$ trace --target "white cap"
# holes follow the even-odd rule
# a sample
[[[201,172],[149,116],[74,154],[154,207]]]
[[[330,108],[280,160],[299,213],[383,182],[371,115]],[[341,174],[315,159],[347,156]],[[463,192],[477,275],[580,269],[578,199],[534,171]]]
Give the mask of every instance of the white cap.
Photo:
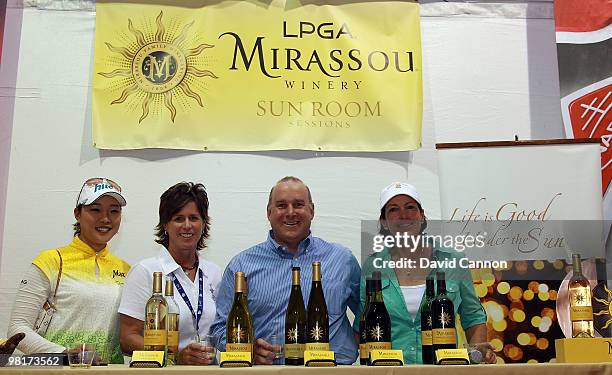
[[[107,195],[111,196],[117,200],[120,206],[124,206],[127,204],[125,198],[121,192],[121,188],[115,183],[104,178],[92,179],[86,181],[82,187],[76,203],[77,207],[81,205],[89,205],[93,203],[102,196]]]
[[[386,204],[386,203],[394,197],[398,195],[406,195],[412,198],[422,207],[421,201],[418,193],[416,189],[413,185],[407,183],[399,182],[394,182],[386,187],[381,191],[380,198],[380,207],[381,211]]]

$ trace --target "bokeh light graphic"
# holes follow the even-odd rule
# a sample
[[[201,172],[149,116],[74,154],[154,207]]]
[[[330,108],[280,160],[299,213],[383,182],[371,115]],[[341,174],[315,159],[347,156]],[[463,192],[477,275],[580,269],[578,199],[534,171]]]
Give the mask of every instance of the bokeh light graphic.
[[[534,261],[520,261],[508,262],[508,269],[488,269],[472,270],[475,290],[487,314],[487,323],[488,339],[497,354],[497,363],[537,363],[548,362],[555,359],[554,340],[564,337],[557,323],[556,308],[556,301],[560,284],[565,276],[568,265],[562,260],[548,261],[536,260]],[[546,280],[538,280],[537,274],[547,274]]]

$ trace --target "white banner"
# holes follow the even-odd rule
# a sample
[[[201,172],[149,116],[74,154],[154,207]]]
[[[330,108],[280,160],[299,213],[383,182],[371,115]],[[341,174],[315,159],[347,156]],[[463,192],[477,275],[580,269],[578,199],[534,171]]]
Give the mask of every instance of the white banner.
[[[442,219],[452,230],[467,234],[484,234],[487,246],[483,249],[466,250],[468,257],[504,260],[551,259],[569,259],[572,253],[580,253],[584,258],[603,257],[604,251],[602,243],[602,209],[599,143],[571,144],[523,145],[518,142],[516,146],[503,146],[463,148],[442,148],[438,150]]]

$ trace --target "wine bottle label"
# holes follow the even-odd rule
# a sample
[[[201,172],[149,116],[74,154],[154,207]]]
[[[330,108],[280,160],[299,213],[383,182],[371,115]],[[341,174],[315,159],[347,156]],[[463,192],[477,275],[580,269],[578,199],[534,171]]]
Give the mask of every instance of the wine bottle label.
[[[432,331],[428,330],[429,331],[422,331],[421,334],[422,345],[431,345],[433,344],[432,337]]]
[[[150,330],[144,329],[144,346],[157,345],[167,345],[167,334],[166,330]]]
[[[593,320],[593,315],[592,306],[570,306],[570,321],[574,321]]]
[[[146,314],[146,321],[144,322],[149,322],[150,324],[154,324],[155,320],[156,321],[160,322],[166,319],[166,315],[167,313],[166,308],[161,309],[157,310],[157,312],[149,313]]]
[[[252,352],[252,344],[250,343],[227,343],[226,346],[226,351],[231,352]]]
[[[305,350],[312,351],[329,351],[330,349],[329,343],[307,343],[305,346]]]
[[[367,344],[363,343],[360,343],[359,346],[360,358],[365,359],[367,359],[369,355],[368,352],[367,348]]]
[[[432,345],[448,344],[452,344],[456,345],[456,332],[455,328],[434,328],[432,331]]]
[[[365,345],[367,346],[367,350],[368,352],[374,350],[384,350],[391,349],[391,342],[369,342]]]
[[[285,344],[284,348],[285,352],[285,356],[286,358],[295,359],[303,358],[304,356],[304,351],[305,345],[303,344]]]
[[[170,346],[178,346],[179,340],[179,332],[177,331],[168,331],[167,342],[169,347]]]

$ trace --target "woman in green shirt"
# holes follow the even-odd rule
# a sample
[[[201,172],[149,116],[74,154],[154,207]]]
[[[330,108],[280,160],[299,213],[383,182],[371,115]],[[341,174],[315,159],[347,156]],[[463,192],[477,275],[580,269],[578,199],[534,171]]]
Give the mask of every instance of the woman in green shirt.
[[[427,225],[426,219],[419,195],[415,187],[406,183],[393,183],[381,191],[380,203],[379,234],[385,236],[401,237],[401,244],[387,247],[371,256],[363,267],[361,286],[361,310],[365,303],[365,276],[369,276],[374,271],[381,271],[383,298],[391,320],[391,331],[392,347],[403,351],[405,364],[422,364],[420,311],[425,289],[425,280],[427,276],[441,271],[445,272],[447,294],[453,302],[456,314],[460,315],[461,325],[464,329],[468,343],[476,346],[484,355],[484,362],[495,363],[495,355],[490,344],[487,343],[486,322],[486,315],[474,290],[471,275],[468,269],[457,267],[420,268],[421,258],[429,260],[448,261],[440,264],[453,264],[452,260],[458,264],[463,255],[453,249],[431,246],[420,241],[414,247],[411,240],[404,242],[405,237],[414,238],[422,234]],[[400,262],[413,262],[413,267],[395,268],[388,267],[389,261]],[[355,318],[353,328],[355,332],[359,332],[360,320]]]

